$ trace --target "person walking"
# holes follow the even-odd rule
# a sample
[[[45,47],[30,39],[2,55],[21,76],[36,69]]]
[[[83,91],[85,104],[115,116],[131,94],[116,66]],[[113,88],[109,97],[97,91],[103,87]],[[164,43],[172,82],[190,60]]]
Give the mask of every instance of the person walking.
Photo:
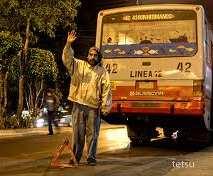
[[[57,110],[59,104],[59,100],[55,93],[54,94],[54,90],[49,88],[50,89],[47,89],[45,100],[45,107],[47,108],[48,124],[48,131],[49,131],[48,135],[53,135],[53,132],[52,123],[57,127],[58,125],[56,121],[55,122],[55,118]]]
[[[82,155],[86,136],[87,154],[87,165],[96,165],[96,153],[101,120],[100,118],[101,114],[106,116],[109,112],[111,108],[111,103],[112,99],[110,82],[108,73],[105,68],[101,64],[101,53],[97,47],[91,47],[89,50],[88,55],[86,60],[81,60],[74,57],[74,52],[71,46],[76,39],[76,33],[77,32],[73,31],[68,33],[67,41],[63,51],[62,59],[64,64],[68,70],[71,77],[70,89],[68,99],[73,102],[72,117],[72,125],[73,129],[72,138],[72,148],[77,162],[79,163]]]

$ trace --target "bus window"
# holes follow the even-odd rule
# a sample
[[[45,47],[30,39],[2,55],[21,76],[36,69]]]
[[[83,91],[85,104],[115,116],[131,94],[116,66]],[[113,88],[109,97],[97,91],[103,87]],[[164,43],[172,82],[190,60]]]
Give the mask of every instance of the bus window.
[[[107,15],[103,17],[102,32],[102,38],[101,47],[104,58],[127,57],[162,57],[185,56],[192,56],[196,54],[197,50],[197,46],[196,13],[193,11],[186,11],[182,10],[172,11],[169,10],[165,11],[154,11],[132,12],[116,14]]]

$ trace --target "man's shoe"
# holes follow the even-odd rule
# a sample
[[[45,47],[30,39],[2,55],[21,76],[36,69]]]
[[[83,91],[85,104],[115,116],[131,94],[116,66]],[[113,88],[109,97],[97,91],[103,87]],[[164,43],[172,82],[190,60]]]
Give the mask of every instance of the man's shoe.
[[[53,133],[48,133],[48,135],[53,135]]]
[[[70,165],[74,165],[75,164],[73,160],[71,158],[69,162]]]
[[[95,166],[96,164],[96,160],[94,159],[89,159],[91,158],[87,159],[87,165],[91,166]]]
[[[76,164],[73,159],[70,159],[69,162],[70,165],[78,165],[79,163],[79,161],[76,161]]]

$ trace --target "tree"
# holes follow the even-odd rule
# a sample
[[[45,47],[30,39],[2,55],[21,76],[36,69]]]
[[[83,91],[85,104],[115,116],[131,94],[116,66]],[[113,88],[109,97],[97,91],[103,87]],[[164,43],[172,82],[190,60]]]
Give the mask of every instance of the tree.
[[[55,62],[55,58],[54,56],[50,51],[37,48],[29,48],[28,50],[27,57],[28,63],[25,67],[26,74],[25,77],[25,95],[24,97],[26,101],[27,109],[29,113],[29,116],[25,117],[25,119],[20,118],[20,121],[17,121],[17,117],[14,117],[17,124],[13,124],[13,126],[27,127],[31,124],[38,114],[38,111],[41,107],[43,102],[44,94],[44,89],[49,86],[50,82],[52,82],[56,81],[58,73],[57,63]],[[20,58],[18,57],[14,57],[11,61],[9,69],[9,77],[11,81],[14,80],[18,80],[18,78],[20,74],[19,66],[19,62]]]
[[[3,128],[4,126],[5,119],[6,113],[5,115],[7,103],[7,86],[8,82],[9,66],[13,58],[13,57],[17,56],[17,55],[21,48],[21,38],[19,34],[11,34],[11,33],[7,31],[8,32],[0,32],[0,66],[1,64],[0,71],[0,128]]]
[[[24,101],[24,91],[26,72],[25,68],[28,63],[27,56],[29,45],[32,45],[32,41],[36,42],[38,33],[44,33],[51,37],[54,37],[57,26],[62,26],[65,28],[74,28],[75,26],[74,18],[76,17],[77,13],[77,9],[80,5],[79,0],[1,0],[0,3],[1,14],[0,17],[0,31],[10,30],[12,32],[19,32],[22,38],[22,46],[20,60],[19,65],[20,69],[19,82],[19,97],[17,115],[19,117],[21,117],[21,113],[23,109]]]
[[[30,110],[32,117],[35,117],[37,114],[37,109],[40,109],[42,104],[44,88],[47,87],[50,81],[55,81],[57,78],[58,71],[54,56],[53,55],[50,51],[40,49],[36,48],[31,48],[28,54],[29,66],[26,68],[28,73],[27,83],[28,91],[26,94],[28,101],[28,106]]]

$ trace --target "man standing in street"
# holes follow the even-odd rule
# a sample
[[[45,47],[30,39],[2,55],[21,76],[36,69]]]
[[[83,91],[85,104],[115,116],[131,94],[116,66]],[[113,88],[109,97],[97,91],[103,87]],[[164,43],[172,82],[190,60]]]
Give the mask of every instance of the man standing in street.
[[[48,135],[53,135],[53,131],[52,124],[53,122],[56,127],[58,126],[58,125],[55,120],[55,118],[57,110],[59,104],[59,100],[54,91],[54,90],[49,88],[48,90],[47,88],[45,99],[45,107],[47,108],[48,124],[48,131],[49,131]]]
[[[63,51],[62,59],[64,64],[68,70],[71,77],[70,90],[68,98],[70,100],[73,102],[72,117],[72,123],[73,129],[72,142],[73,152],[76,158],[76,161],[79,163],[82,155],[85,142],[85,135],[88,155],[87,161],[88,165],[96,165],[96,152],[101,120],[100,118],[101,114],[106,116],[109,112],[111,107],[111,89],[110,84],[109,75],[105,68],[101,66],[101,55],[99,49],[95,47],[90,47],[86,61],[74,58],[74,52],[71,46],[76,38],[76,33],[73,31],[68,33],[67,41]]]

